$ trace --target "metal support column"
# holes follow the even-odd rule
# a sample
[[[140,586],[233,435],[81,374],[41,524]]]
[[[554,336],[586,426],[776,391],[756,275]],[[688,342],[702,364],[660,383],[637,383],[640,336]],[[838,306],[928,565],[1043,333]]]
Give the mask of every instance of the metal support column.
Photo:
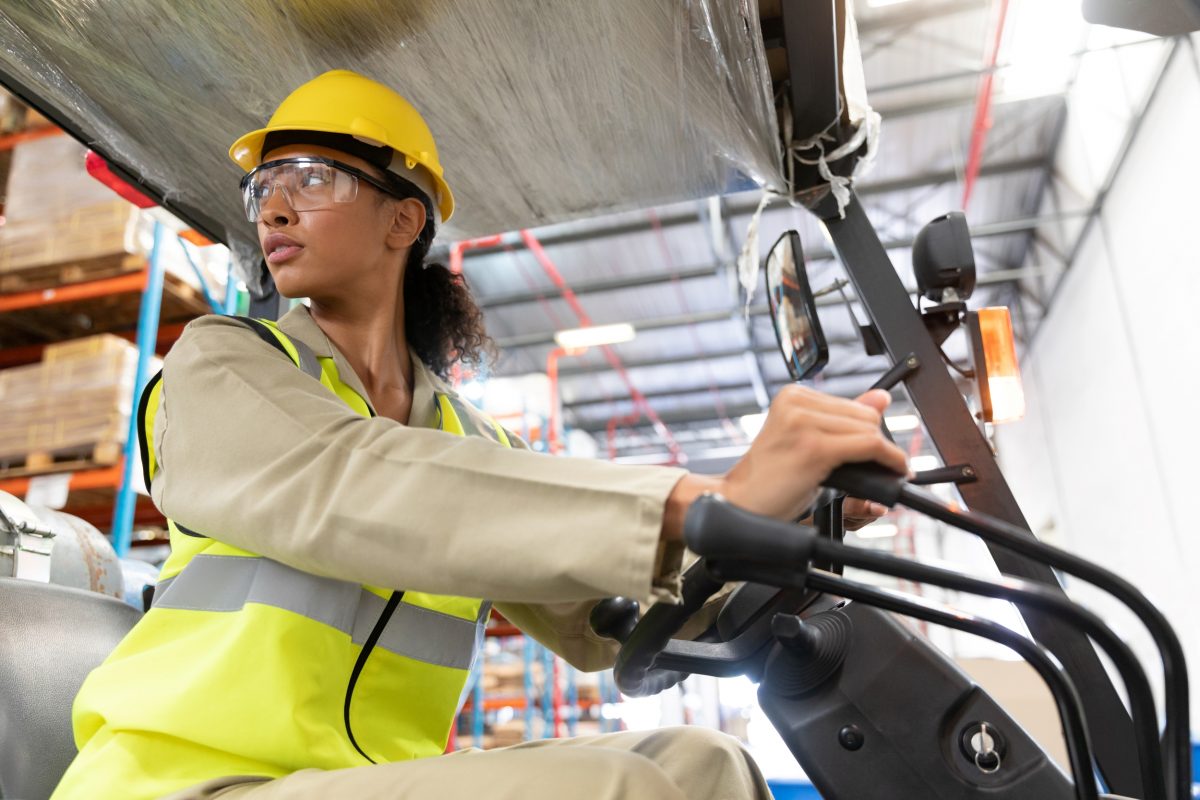
[[[478,670],[475,676],[475,681],[472,693],[472,746],[482,749],[486,715],[484,689],[483,653],[480,652]]]
[[[985,439],[942,360],[939,350],[923,323],[857,197],[845,209],[844,219],[832,213],[821,215],[841,261],[894,363],[909,354],[916,355],[921,367],[905,379],[906,388],[945,464],[971,465],[979,480],[957,487],[968,507],[1029,530],[1027,523]],[[1063,664],[1085,701],[1088,725],[1100,770],[1111,791],[1123,795],[1143,797],[1136,753],[1126,744],[1134,738],[1131,719],[1086,635],[1032,610],[1020,609],[1023,617],[1035,639],[1049,649]],[[989,544],[992,559],[1003,573],[1043,583],[1062,591],[1051,567]]]
[[[555,681],[554,654],[547,648],[540,646],[543,676],[542,699],[542,715],[543,721],[542,738],[555,738],[556,734],[554,721],[555,713]]]
[[[232,316],[236,314],[239,294],[235,277],[233,260],[231,258],[227,266],[227,277],[225,297],[224,299],[223,314]]]
[[[533,729],[536,700],[533,678],[533,670],[535,649],[538,645],[531,637],[525,636],[523,640],[523,676],[525,703],[524,718],[525,727],[523,740],[528,741],[533,739]]]
[[[566,671],[566,701],[568,708],[567,730],[569,737],[574,737],[577,733],[577,723],[581,716],[581,706],[579,701],[575,668],[567,664]]]
[[[134,469],[138,451],[137,424],[137,411],[142,391],[149,379],[150,364],[155,355],[164,283],[164,267],[162,259],[164,229],[160,222],[154,225],[153,244],[147,268],[147,278],[141,301],[137,331],[138,356],[132,403],[124,451],[123,475],[114,512],[112,542],[117,555],[122,558],[127,554],[131,540],[137,493],[133,487]]]

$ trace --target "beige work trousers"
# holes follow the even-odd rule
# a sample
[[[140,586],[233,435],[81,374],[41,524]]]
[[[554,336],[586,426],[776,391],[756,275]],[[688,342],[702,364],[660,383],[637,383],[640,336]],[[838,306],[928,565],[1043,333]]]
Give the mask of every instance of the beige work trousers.
[[[539,740],[490,751],[464,750],[440,757],[331,771],[304,770],[276,780],[221,788],[218,780],[171,797],[176,798],[218,798],[222,800],[309,800],[352,797],[356,800],[506,800],[562,800],[574,798],[596,800],[771,800],[770,792],[755,763],[734,738],[708,728],[674,727],[648,731],[626,732],[568,739]]]

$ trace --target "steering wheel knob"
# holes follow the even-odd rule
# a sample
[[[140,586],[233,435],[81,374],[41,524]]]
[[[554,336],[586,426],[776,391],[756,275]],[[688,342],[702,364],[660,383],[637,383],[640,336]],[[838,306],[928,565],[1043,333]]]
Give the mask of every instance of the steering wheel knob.
[[[594,606],[589,616],[589,622],[592,628],[598,635],[624,643],[629,637],[638,621],[640,608],[638,601],[622,597],[615,597],[602,600]]]

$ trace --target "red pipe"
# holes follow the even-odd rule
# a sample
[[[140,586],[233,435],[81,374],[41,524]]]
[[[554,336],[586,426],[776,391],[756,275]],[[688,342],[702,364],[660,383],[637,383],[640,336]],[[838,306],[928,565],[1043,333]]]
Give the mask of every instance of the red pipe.
[[[560,426],[559,415],[560,401],[558,385],[558,359],[564,356],[580,355],[587,349],[568,349],[557,347],[548,354],[546,369],[550,384],[550,413],[548,426],[547,445],[548,452],[555,455],[560,454],[562,447],[558,434]]]
[[[609,419],[606,426],[607,444],[607,452],[609,460],[615,460],[616,456],[615,434],[618,427],[630,426],[639,420],[642,416],[641,410],[636,410],[630,414],[623,416],[615,416]]]
[[[602,349],[609,364],[618,374],[629,391],[634,404],[652,423],[656,431],[664,441],[672,457],[672,463],[681,464],[686,462],[686,457],[669,430],[633,383],[616,353],[608,346],[603,346]],[[561,293],[562,297],[575,313],[582,325],[586,327],[594,324],[576,296],[544,250],[535,235],[527,229],[522,229],[520,233],[527,247]]]
[[[999,0],[999,11],[991,49],[981,81],[976,102],[975,114],[964,180],[962,203],[963,211],[967,209],[980,169],[986,135],[992,124],[991,113],[994,80],[1008,7],[1008,0]]]
[[[454,274],[462,274],[463,254],[465,250],[478,248],[498,246],[502,244],[502,235],[496,235],[458,241],[451,245],[449,270]]]

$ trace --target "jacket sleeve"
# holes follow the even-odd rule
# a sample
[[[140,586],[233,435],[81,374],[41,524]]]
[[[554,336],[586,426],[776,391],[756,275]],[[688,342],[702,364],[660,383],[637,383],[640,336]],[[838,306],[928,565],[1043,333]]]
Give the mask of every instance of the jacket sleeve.
[[[497,603],[497,610],[510,622],[561,656],[574,667],[583,671],[597,671],[613,667],[620,645],[613,640],[597,636],[590,626],[589,617],[597,599],[579,602],[530,604],[526,603]],[[681,572],[697,558],[681,544],[660,544],[657,552],[650,593],[636,597],[643,613],[655,602],[678,602]],[[693,638],[704,632],[715,620],[726,598],[736,585],[731,584],[707,602],[679,634],[679,638]],[[510,432],[509,439],[516,448],[529,449],[524,441]]]
[[[235,320],[211,315],[191,323],[164,361],[163,397],[155,422],[155,444],[160,466],[150,489],[161,512],[192,530],[314,574],[369,584],[433,593],[485,597],[501,603],[574,603],[615,595],[642,597],[652,592],[665,499],[684,472],[674,468],[621,466],[597,461],[548,457],[434,430],[408,427],[387,418],[363,418]]]

